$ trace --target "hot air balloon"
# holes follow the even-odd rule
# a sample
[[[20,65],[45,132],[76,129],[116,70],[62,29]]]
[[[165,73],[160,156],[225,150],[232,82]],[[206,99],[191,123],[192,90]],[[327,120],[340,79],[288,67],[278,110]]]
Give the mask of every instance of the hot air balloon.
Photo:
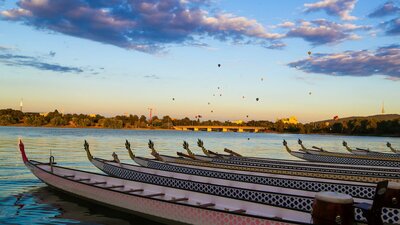
[[[308,55],[311,56],[312,52],[310,51],[308,51]]]
[[[176,98],[172,98],[173,102],[175,99]]]
[[[218,64],[218,67],[221,67],[221,64]]]
[[[259,98],[256,98],[256,101],[259,101]]]

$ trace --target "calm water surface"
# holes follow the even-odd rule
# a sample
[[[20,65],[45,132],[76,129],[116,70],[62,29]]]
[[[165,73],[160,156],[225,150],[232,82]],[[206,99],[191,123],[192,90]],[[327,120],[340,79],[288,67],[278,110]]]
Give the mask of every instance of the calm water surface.
[[[147,143],[149,139],[153,140],[158,151],[163,154],[175,155],[177,151],[182,151],[182,140],[188,141],[193,152],[201,153],[200,149],[195,145],[198,138],[202,139],[206,148],[220,153],[226,147],[248,156],[254,156],[287,159],[295,159],[283,150],[282,140],[286,139],[293,150],[298,148],[297,139],[301,138],[306,146],[321,146],[332,151],[345,152],[341,144],[342,140],[346,140],[350,146],[373,149],[378,151],[387,152],[386,142],[390,141],[395,148],[400,148],[400,138],[339,136],[325,135],[273,134],[249,133],[190,132],[172,131],[159,131],[88,129],[31,128],[21,127],[0,127],[0,224],[155,224],[142,218],[125,215],[73,199],[50,189],[31,174],[23,164],[17,146],[17,141],[19,137],[23,138],[26,150],[29,158],[47,162],[51,151],[59,165],[85,170],[99,172],[87,159],[83,147],[83,142],[85,138],[89,143],[94,156],[111,159],[111,153],[116,152],[121,160],[128,163],[132,163],[124,147],[125,138],[129,140],[136,155],[150,157]]]

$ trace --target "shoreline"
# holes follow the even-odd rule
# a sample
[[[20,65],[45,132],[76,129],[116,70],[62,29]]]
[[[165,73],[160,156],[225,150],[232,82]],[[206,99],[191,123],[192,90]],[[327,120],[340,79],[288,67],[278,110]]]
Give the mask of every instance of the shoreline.
[[[22,124],[15,124],[11,125],[0,125],[0,127],[17,127],[38,128],[49,128],[70,129],[96,129],[117,130],[146,130],[167,131],[183,131],[181,130],[176,130],[172,128],[158,128],[154,127],[148,128],[118,128],[92,127],[87,127],[65,126],[30,126]],[[374,135],[368,134],[364,135],[360,134],[352,134],[330,133],[297,133],[283,132],[270,131],[266,132],[258,132],[256,133],[270,134],[268,133],[277,134],[289,134],[310,135],[322,135],[343,136],[349,136],[370,137],[381,137],[396,138],[400,138],[400,135],[392,134],[394,135]],[[209,132],[207,131],[201,131],[186,130],[182,132]],[[209,133],[214,132],[222,133],[226,133],[228,132],[216,131],[212,131]],[[241,132],[244,133],[255,133],[253,132]],[[230,131],[227,133],[234,133],[236,132]]]

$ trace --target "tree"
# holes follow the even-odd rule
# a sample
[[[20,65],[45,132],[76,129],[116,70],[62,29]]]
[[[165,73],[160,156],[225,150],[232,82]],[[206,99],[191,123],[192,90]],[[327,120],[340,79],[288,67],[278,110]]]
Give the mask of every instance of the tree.
[[[332,127],[332,132],[335,133],[342,133],[343,131],[343,124],[338,122],[337,122],[333,124]]]

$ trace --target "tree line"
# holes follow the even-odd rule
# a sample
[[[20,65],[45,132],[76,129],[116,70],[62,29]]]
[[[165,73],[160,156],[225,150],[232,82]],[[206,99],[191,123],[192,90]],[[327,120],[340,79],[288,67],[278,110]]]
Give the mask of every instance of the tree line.
[[[361,135],[379,135],[400,136],[400,120],[396,119],[379,121],[372,118],[366,119],[352,119],[344,121],[318,122],[291,124],[285,123],[281,120],[274,122],[263,120],[252,120],[239,124],[228,121],[206,120],[200,121],[200,118],[192,119],[186,117],[182,119],[174,119],[167,115],[162,117],[154,116],[150,119],[143,115],[121,115],[107,118],[98,114],[94,115],[80,114],[63,114],[56,110],[47,114],[31,113],[24,113],[19,110],[7,109],[0,109],[0,126],[20,125],[25,126],[71,127],[78,127],[83,128],[87,127],[100,128],[110,128],[117,129],[126,128],[131,129],[138,128],[171,129],[175,126],[246,126],[261,127],[273,132],[286,133],[302,133],[307,134],[316,133],[325,134],[329,133],[334,134]]]

